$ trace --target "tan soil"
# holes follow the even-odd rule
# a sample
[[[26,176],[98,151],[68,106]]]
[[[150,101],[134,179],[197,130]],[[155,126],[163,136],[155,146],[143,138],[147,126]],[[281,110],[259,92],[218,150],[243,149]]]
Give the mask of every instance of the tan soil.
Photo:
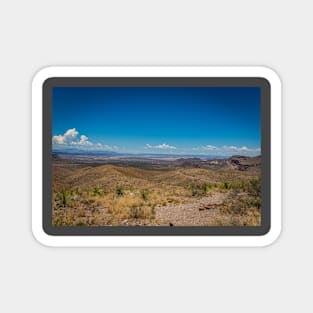
[[[165,226],[196,226],[211,225],[215,225],[217,218],[220,217],[220,210],[218,206],[223,203],[228,196],[228,193],[215,193],[211,195],[204,197],[200,199],[195,199],[187,203],[179,205],[169,205],[156,208],[156,218],[159,224]]]

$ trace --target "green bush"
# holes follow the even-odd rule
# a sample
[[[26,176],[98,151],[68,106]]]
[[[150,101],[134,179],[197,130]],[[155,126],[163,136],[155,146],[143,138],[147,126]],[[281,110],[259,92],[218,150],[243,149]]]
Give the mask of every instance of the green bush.
[[[252,202],[252,206],[253,206],[259,209],[261,208],[261,198],[260,197],[256,197]]]
[[[80,187],[78,187],[76,188],[69,191],[69,192],[72,197],[78,196],[82,195],[82,191]]]
[[[232,187],[231,183],[227,182],[223,182],[221,186],[223,188],[221,189],[230,190]]]
[[[140,193],[142,199],[145,201],[149,200],[148,199],[148,191],[146,190],[141,191],[141,195]]]
[[[198,184],[191,183],[187,185],[186,184],[186,189],[190,191],[192,196],[202,196],[208,193],[212,190],[214,186],[212,184],[208,183]]]
[[[253,179],[249,181],[248,192],[249,193],[254,196],[260,196],[261,192],[261,180],[259,179]]]
[[[62,190],[62,191],[57,193],[55,197],[55,199],[57,206],[62,207],[67,207],[69,206],[71,202],[71,198],[72,196],[71,192],[66,190]]]
[[[99,195],[99,196],[103,195],[104,191],[103,193],[103,189],[98,186],[96,186],[91,189],[91,194],[94,196]]]
[[[124,189],[121,187],[117,187],[115,191],[117,196],[120,197],[124,195],[125,193]]]
[[[205,193],[207,193],[211,191],[213,187],[212,185],[208,183],[205,183],[201,185],[201,190]]]

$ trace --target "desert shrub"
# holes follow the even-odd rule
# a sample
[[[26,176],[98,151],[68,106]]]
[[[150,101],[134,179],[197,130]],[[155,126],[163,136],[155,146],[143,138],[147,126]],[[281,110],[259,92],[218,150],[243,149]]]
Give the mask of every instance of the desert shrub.
[[[121,187],[117,187],[115,191],[116,195],[119,197],[123,196],[125,193],[124,189]]]
[[[247,183],[246,183],[243,181],[238,181],[240,182],[236,182],[232,184],[232,188],[237,191],[246,191],[247,187]]]
[[[230,190],[232,188],[232,184],[226,181],[221,184],[221,188],[225,190]]]
[[[252,207],[256,207],[254,208],[260,209],[261,207],[261,198],[258,196],[250,200],[250,206]]]
[[[123,196],[125,197],[119,197],[114,200],[111,206],[109,211],[115,215],[118,215],[126,218],[128,214],[129,209],[133,207],[139,207],[143,205],[143,201],[139,196],[135,197],[128,195]]]
[[[255,195],[256,196],[260,195],[261,191],[261,180],[259,179],[253,179],[249,181],[248,190],[247,190],[251,195]]]
[[[71,196],[72,198],[71,192],[66,190],[62,190],[62,191],[57,193],[55,199],[57,206],[62,207],[68,207],[70,205],[71,201]]]
[[[129,218],[140,219],[151,219],[155,218],[155,208],[153,207],[134,206],[133,206],[132,206],[129,211]]]
[[[109,205],[108,209],[108,213],[112,214],[115,220],[124,219],[154,219],[155,215],[155,204],[148,200],[144,200],[140,194],[133,195],[126,193],[123,197],[119,197],[115,198],[111,205]]]
[[[82,195],[82,191],[80,187],[77,187],[77,188],[70,190],[70,193],[72,197],[79,196],[80,196]]]
[[[198,191],[200,190],[195,188],[191,190],[191,194],[193,198],[194,197],[202,195],[202,192]]]
[[[132,206],[130,209],[129,213],[129,217],[132,218],[138,219],[139,218],[143,218],[143,209],[142,207]]]
[[[148,191],[147,190],[143,190],[142,192],[141,190],[140,196],[141,194],[141,198],[145,201],[149,200],[148,199]]]
[[[61,191],[56,193],[54,199],[57,207],[72,207],[76,205],[78,201],[82,194],[82,192],[80,188],[74,188],[76,189],[66,190],[61,190]]]
[[[202,185],[191,183],[186,186],[187,190],[189,190],[191,192],[191,196],[193,197],[200,196],[204,195],[206,193],[205,189],[207,189]]]
[[[186,187],[187,190],[190,191],[192,196],[195,196],[194,192],[195,188],[193,183],[189,183],[191,184],[187,184]]]
[[[207,193],[211,191],[213,187],[212,185],[208,183],[203,183],[205,184],[202,184],[200,188],[201,188],[201,190],[205,193]]]
[[[241,197],[231,199],[221,205],[220,210],[221,213],[228,215],[234,216],[236,215],[245,216],[250,212],[260,212],[261,202],[261,201],[260,197],[254,197],[246,195],[244,196],[239,196]]]
[[[187,184],[186,187],[187,190],[192,190],[193,186],[193,184],[191,183],[189,184]]]
[[[95,196],[99,195],[99,196],[103,195],[104,192],[103,189],[98,186],[94,186],[96,187],[92,187],[91,192],[90,190],[91,195]]]

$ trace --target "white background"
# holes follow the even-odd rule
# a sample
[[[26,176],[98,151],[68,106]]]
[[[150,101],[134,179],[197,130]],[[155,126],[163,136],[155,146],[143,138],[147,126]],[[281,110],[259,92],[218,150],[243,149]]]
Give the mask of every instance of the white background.
[[[312,50],[310,30],[313,26],[311,1],[169,1],[33,1],[2,1],[0,5],[0,148],[1,245],[0,268],[0,311],[7,312],[258,312],[289,311],[308,312],[312,310],[312,236],[311,226],[313,217],[311,152],[312,146]],[[284,160],[283,232],[279,240],[268,248],[144,249],[46,248],[35,241],[31,233],[31,79],[37,70],[48,65],[263,65],[271,67],[277,71],[283,82]]]

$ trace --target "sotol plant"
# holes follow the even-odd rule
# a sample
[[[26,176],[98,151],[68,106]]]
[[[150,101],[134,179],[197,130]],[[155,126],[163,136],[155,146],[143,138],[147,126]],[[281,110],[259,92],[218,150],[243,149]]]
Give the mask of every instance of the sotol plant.
[[[148,199],[148,191],[147,190],[143,190],[142,192],[141,190],[141,198],[145,201],[149,200]]]
[[[56,197],[55,198],[56,202],[59,207],[68,207],[70,205],[71,199],[71,193],[68,191],[64,190],[62,191],[57,193]]]

